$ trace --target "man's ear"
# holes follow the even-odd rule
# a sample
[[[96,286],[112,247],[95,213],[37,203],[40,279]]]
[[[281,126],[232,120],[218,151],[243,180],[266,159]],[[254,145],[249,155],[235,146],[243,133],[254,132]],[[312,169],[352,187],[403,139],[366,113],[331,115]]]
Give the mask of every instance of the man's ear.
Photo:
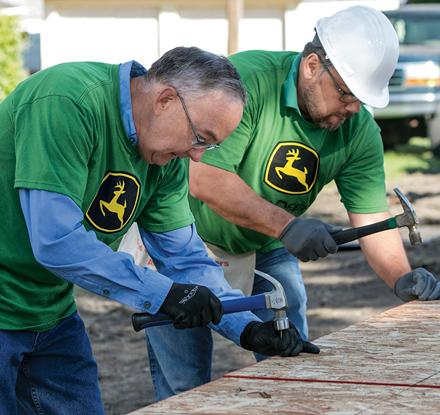
[[[304,78],[308,80],[312,79],[314,77],[320,72],[321,68],[321,62],[317,54],[315,53],[311,53],[306,57],[304,58],[303,73]]]
[[[176,90],[172,87],[168,86],[162,86],[156,91],[155,100],[153,106],[155,114],[159,115],[162,112],[168,109],[170,105],[172,105],[178,98]]]

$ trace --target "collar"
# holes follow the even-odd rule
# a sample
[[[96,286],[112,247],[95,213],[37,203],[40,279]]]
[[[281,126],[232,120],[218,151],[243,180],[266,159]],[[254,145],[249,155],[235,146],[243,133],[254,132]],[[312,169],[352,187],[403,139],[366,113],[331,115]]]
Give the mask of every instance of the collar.
[[[134,122],[132,110],[132,106],[130,88],[130,79],[136,77],[145,75],[147,71],[143,66],[134,60],[119,65],[120,99],[121,116],[124,128],[125,131],[132,145],[138,145],[138,138]]]
[[[299,69],[300,62],[302,57],[302,52],[296,56],[292,63],[290,70],[286,79],[283,85],[284,97],[284,105],[293,109],[297,111],[299,115],[302,115],[298,105],[297,96],[297,81]]]

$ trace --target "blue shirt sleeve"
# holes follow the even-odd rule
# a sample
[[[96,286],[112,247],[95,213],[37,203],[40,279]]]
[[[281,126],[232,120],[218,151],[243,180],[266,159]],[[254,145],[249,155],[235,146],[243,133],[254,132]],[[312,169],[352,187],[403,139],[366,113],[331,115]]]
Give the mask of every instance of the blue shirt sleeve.
[[[33,189],[19,189],[19,196],[22,209],[28,230],[31,244],[35,258],[43,266],[56,275],[93,293],[104,296],[138,310],[153,314],[157,313],[169,291],[173,281],[163,275],[150,269],[140,267],[135,264],[132,256],[126,253],[116,252],[97,239],[94,232],[86,230],[82,223],[83,219],[83,213],[73,200],[66,196],[57,193]]]
[[[165,233],[158,233],[148,232],[140,227],[140,234],[145,247],[159,272],[180,283],[189,283],[207,286],[214,294],[222,300],[243,297],[243,293],[239,290],[232,289],[224,277],[222,268],[212,259],[208,256],[203,242],[198,235],[194,224]],[[231,340],[240,346],[240,335],[247,324],[252,321],[260,321],[258,317],[249,311],[224,315],[220,322],[217,326],[211,325],[212,328]]]

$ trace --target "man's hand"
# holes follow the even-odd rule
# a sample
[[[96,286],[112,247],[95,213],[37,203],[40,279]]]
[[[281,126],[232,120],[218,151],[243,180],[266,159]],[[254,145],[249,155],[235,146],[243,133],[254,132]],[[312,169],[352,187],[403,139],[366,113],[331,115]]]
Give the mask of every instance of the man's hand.
[[[295,327],[291,324],[289,329],[283,330],[281,338],[278,331],[275,330],[273,322],[270,321],[262,323],[254,321],[248,324],[243,331],[240,338],[241,345],[244,349],[270,356],[279,355],[283,357],[295,356],[302,352],[318,354],[320,350],[317,346],[309,342],[303,341]]]
[[[302,261],[306,262],[310,260],[314,261],[320,258],[325,257],[330,253],[332,254],[337,252],[338,246],[332,237],[330,232],[335,232],[341,229],[325,223],[317,219],[306,219],[296,218],[288,223],[282,232],[279,239],[283,243],[287,250]]]
[[[205,326],[211,322],[214,324],[219,324],[223,314],[223,308],[220,300],[206,287],[198,285],[188,284],[181,284],[173,283],[170,290],[161,307],[160,310],[170,316],[173,322],[175,328],[179,329]]]
[[[394,287],[394,293],[405,302],[413,300],[417,300],[428,301],[440,299],[440,280],[424,268],[416,268],[416,269],[404,275],[399,279],[397,281]]]

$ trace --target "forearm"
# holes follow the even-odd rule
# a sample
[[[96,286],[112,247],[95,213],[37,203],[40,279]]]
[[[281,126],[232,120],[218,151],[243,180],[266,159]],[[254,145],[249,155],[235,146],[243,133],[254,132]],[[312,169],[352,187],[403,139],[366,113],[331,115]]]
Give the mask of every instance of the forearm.
[[[224,277],[223,269],[212,259],[208,256],[203,242],[198,235],[194,225],[163,233],[146,232],[141,226],[139,229],[143,244],[160,272],[179,283],[202,285],[208,287],[221,301],[243,297],[241,290],[232,289]],[[240,346],[240,336],[244,328],[250,321],[260,321],[258,317],[249,311],[224,315],[219,324],[209,326]]]
[[[190,162],[190,193],[195,197],[207,204],[212,210],[229,221],[240,226],[253,230],[274,238],[278,238],[284,228],[294,217],[289,213],[283,209],[265,200],[256,193],[236,174],[199,162]]]
[[[386,231],[370,235],[359,240],[362,250],[369,264],[376,274],[383,279],[390,288],[394,287],[396,281],[403,275],[410,271],[411,269],[399,232],[396,228],[392,230]],[[364,215],[349,214],[352,226],[357,227],[384,220],[391,216],[386,212],[374,214]]]
[[[135,265],[133,259],[130,255],[120,252],[114,252],[107,246],[98,240],[93,232],[88,232],[81,223],[83,215],[81,211],[71,199],[66,196],[51,192],[36,190],[20,189],[20,202],[29,232],[29,237],[36,260],[47,269],[59,277],[99,295],[104,296],[138,310],[154,313],[158,311],[170,289],[172,281],[159,273]]]

